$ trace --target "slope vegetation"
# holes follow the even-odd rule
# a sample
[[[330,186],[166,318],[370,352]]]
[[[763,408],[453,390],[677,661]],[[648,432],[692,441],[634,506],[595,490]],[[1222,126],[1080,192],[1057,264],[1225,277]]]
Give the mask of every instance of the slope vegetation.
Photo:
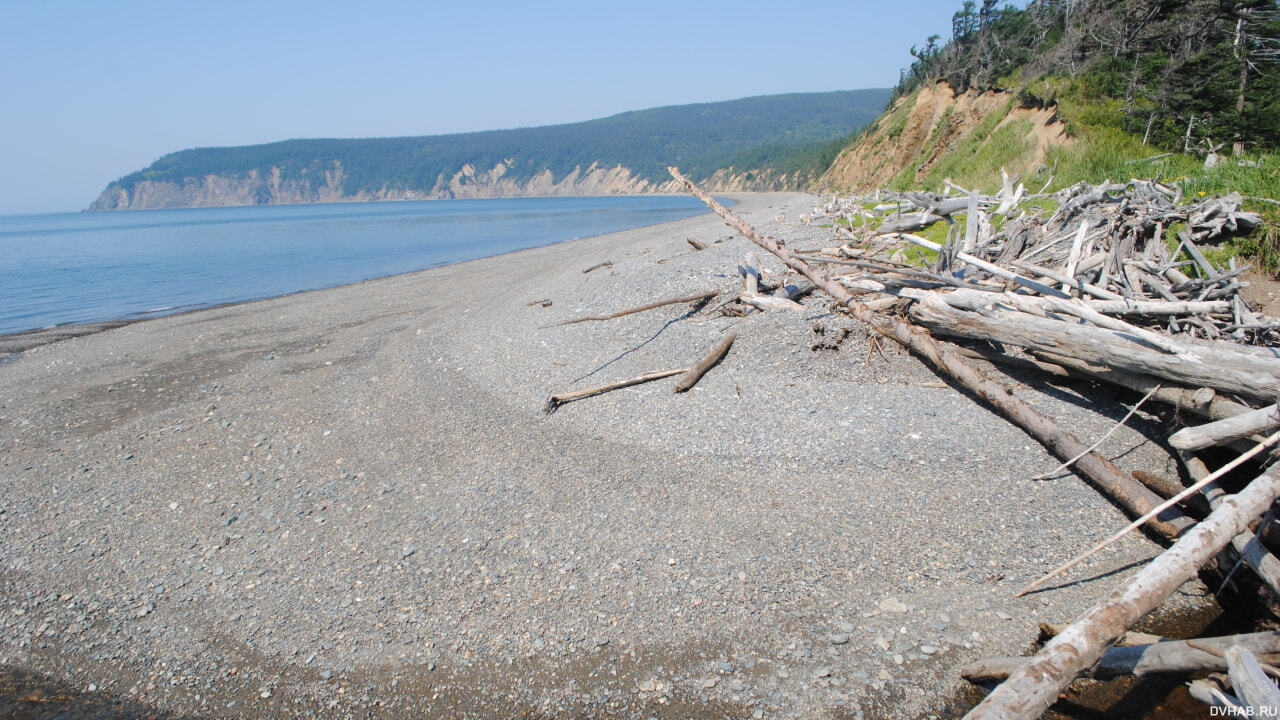
[[[719,189],[791,189],[808,185],[822,172],[850,135],[881,112],[890,94],[889,89],[765,96],[724,102],[647,109],[574,124],[423,137],[296,140],[254,146],[190,149],[167,155],[146,168],[109,184],[91,209],[121,209],[371,200],[635,193],[668,190],[667,165],[678,164],[689,174]]]

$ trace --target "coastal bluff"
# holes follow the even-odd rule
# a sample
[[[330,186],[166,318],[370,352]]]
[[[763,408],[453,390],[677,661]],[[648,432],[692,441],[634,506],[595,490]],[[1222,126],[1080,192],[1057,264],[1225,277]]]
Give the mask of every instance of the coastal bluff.
[[[177,180],[141,180],[128,187],[112,184],[88,208],[93,211],[380,201],[650,194],[668,194],[680,192],[675,181],[654,182],[640,176],[635,170],[623,166],[603,167],[594,162],[585,168],[576,167],[559,179],[546,169],[526,179],[511,176],[509,163],[499,162],[484,171],[465,163],[450,175],[439,174],[434,185],[426,191],[385,186],[373,191],[363,190],[348,194],[343,187],[345,175],[340,164],[323,174],[323,182],[313,183],[306,178],[287,177],[280,167],[272,166],[265,173],[255,169],[235,174],[209,174]],[[737,171],[719,169],[705,183],[716,192],[766,191],[788,182],[785,173]]]

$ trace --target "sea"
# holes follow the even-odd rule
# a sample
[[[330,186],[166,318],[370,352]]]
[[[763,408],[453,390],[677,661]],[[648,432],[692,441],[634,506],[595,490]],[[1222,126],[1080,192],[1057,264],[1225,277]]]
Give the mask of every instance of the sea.
[[[684,218],[705,212],[704,206],[691,196],[629,196],[490,199],[182,209],[0,216],[0,334],[85,322],[141,318],[340,285]]]

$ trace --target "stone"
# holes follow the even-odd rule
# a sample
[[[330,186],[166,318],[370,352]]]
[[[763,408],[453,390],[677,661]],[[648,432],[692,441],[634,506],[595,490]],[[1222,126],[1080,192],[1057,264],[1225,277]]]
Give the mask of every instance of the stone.
[[[879,603],[880,610],[884,612],[896,614],[903,614],[908,612],[909,608],[904,604],[894,598],[886,598]]]

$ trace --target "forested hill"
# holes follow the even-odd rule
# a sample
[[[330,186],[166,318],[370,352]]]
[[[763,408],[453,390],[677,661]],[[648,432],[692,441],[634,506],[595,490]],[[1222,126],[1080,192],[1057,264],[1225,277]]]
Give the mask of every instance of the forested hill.
[[[851,135],[883,111],[890,89],[762,96],[731,101],[646,109],[573,124],[433,136],[365,139],[299,139],[254,146],[189,149],[164,156],[146,168],[111,183],[90,209],[120,209],[367,200],[648,192],[664,190],[670,181],[666,167],[676,163],[689,175],[721,189],[785,189],[805,186],[820,174]]]

